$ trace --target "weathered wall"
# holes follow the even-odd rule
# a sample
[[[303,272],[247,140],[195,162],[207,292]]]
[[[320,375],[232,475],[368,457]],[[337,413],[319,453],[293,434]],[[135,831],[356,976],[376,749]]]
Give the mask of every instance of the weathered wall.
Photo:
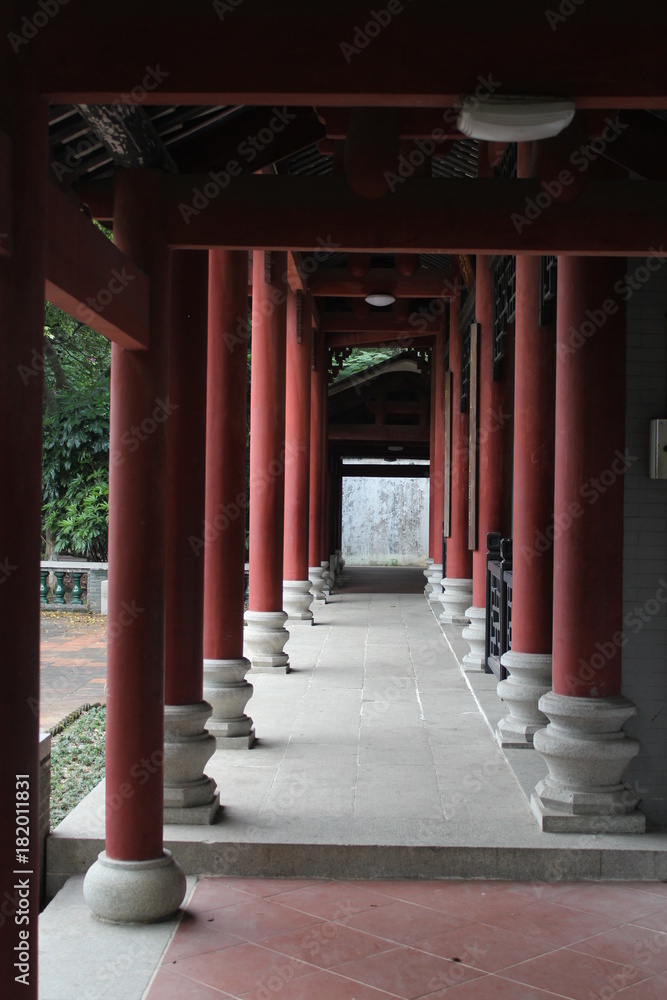
[[[637,705],[638,716],[627,724],[627,731],[641,741],[640,755],[631,765],[627,777],[641,795],[643,809],[649,820],[667,827],[667,481],[648,479],[649,425],[652,418],[667,417],[667,263],[648,280],[644,260],[630,259],[626,271],[639,286],[627,301],[628,324],[626,445],[632,459],[625,476],[624,605],[623,691]]]
[[[348,565],[425,565],[428,552],[428,502],[429,480],[424,478],[400,478],[344,477],[343,485],[342,550]]]

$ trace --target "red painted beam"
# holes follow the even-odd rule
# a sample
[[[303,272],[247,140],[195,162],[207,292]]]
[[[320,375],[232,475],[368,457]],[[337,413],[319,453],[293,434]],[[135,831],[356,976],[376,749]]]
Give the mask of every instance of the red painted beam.
[[[423,347],[434,338],[435,332],[425,333],[404,329],[392,332],[380,331],[333,332],[326,335],[326,344],[328,348],[347,347],[383,346],[407,349],[417,340]]]
[[[402,275],[393,269],[374,268],[361,278],[352,278],[347,268],[322,268],[313,274],[309,281],[309,288],[315,296],[362,298],[372,292],[390,292],[397,298],[427,298],[450,297],[458,290],[454,278],[454,273],[451,269],[433,270],[421,270],[408,277]]]
[[[341,469],[343,477],[348,478],[358,477],[369,478],[429,478],[429,464],[414,465],[390,463],[386,465],[360,464],[344,464]]]
[[[463,139],[463,135],[456,127],[459,109],[455,107],[446,108],[400,108],[397,118],[398,139],[433,139],[436,147],[450,139]],[[348,131],[350,112],[350,107],[335,108],[331,107],[318,108],[318,117],[323,123],[327,138],[333,140],[345,140]]]
[[[384,198],[371,200],[354,195],[343,176],[250,176],[235,177],[223,190],[206,177],[168,177],[164,179],[166,198],[164,214],[168,242],[175,248],[224,246],[239,249],[261,246],[271,249],[377,251],[473,254],[554,253],[563,254],[629,256],[642,255],[659,246],[667,228],[667,186],[660,182],[588,178],[579,197],[566,204],[553,199],[539,179],[511,180],[482,179],[476,180],[413,178]],[[573,167],[570,172],[573,184],[581,176]]]
[[[372,443],[383,442],[427,442],[429,438],[429,428],[412,425],[387,425],[367,424],[343,425],[329,424],[328,436],[331,441],[367,441]]]
[[[372,314],[362,319],[357,318],[351,313],[322,313],[320,329],[329,335],[327,341],[332,347],[331,334],[365,335],[387,337],[401,336],[407,333],[411,336],[432,336],[437,332],[439,319],[435,308],[429,313],[425,306],[423,313],[416,311],[404,319],[398,319],[391,313]],[[346,346],[342,340],[337,346]]]
[[[0,257],[10,255],[12,250],[13,191],[12,186],[12,144],[10,139],[4,132],[0,131]]]
[[[90,221],[65,194],[53,185],[49,185],[47,201],[47,243],[45,296],[52,303],[115,343],[127,349],[146,349],[149,342],[149,278]]]
[[[67,5],[15,53],[23,72],[53,103],[110,103],[121,100],[144,100],[151,104],[262,105],[277,102],[288,105],[440,107],[455,106],[461,96],[474,93],[482,78],[507,94],[567,95],[583,107],[667,107],[667,62],[664,58],[664,4],[657,2],[642,5],[641,17],[628,17],[627,0],[589,0],[566,15],[529,0],[513,0],[511,11],[491,0],[478,0],[473,4],[381,4],[376,11],[353,0],[321,0],[314,15],[312,0],[291,0],[288,8],[271,0],[244,2],[190,0],[185,17],[182,4],[161,0],[117,0],[112,4]]]

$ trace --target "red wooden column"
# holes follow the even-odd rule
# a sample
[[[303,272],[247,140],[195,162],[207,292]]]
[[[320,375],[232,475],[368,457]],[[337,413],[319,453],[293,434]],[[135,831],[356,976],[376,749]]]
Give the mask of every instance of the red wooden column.
[[[451,468],[450,530],[446,542],[446,576],[443,580],[443,593],[441,600],[444,608],[439,620],[444,623],[464,625],[469,623],[465,613],[472,601],[472,554],[468,546],[468,470],[469,466],[468,411],[461,412],[462,334],[459,326],[460,296],[456,295],[450,301],[449,367],[451,375],[451,440],[450,444]]]
[[[431,602],[438,602],[438,608],[442,592],[443,566],[442,562],[443,546],[444,486],[445,431],[444,420],[445,366],[445,340],[444,329],[442,324],[437,332],[432,355],[434,396],[433,415],[433,446],[431,460],[431,466],[433,481],[433,509],[432,513],[433,547],[432,553],[434,560],[428,577],[432,587],[427,599]]]
[[[538,707],[538,700],[551,688],[553,581],[553,553],[550,539],[554,538],[554,447],[556,340],[555,324],[540,327],[540,257],[517,255],[516,262],[515,382],[514,391],[513,554],[512,649],[502,657],[502,662],[511,675],[498,685],[498,694],[507,706],[508,714],[498,725],[498,740],[503,747],[532,747],[534,733],[548,722]],[[518,153],[518,177],[530,177],[533,143],[520,143]]]
[[[579,832],[641,832],[645,819],[637,810],[638,795],[623,784],[624,769],[639,750],[638,742],[625,736],[623,725],[637,710],[621,693],[623,533],[624,473],[634,459],[625,449],[625,377],[626,315],[623,301],[615,290],[624,273],[623,259],[558,257],[558,286],[554,524],[560,526],[554,537],[553,688],[538,704],[551,723],[535,734],[534,745],[548,763],[549,775],[538,785],[532,799],[532,808],[543,829]]]
[[[285,520],[283,562],[283,606],[289,621],[313,622],[308,563],[310,445],[311,371],[312,341],[312,297],[289,292],[287,303],[286,395],[285,436]]]
[[[311,436],[309,482],[309,514],[308,573],[311,584],[311,593],[314,602],[325,603],[325,595],[322,588],[323,582],[321,561],[322,549],[321,545],[323,492],[323,434],[324,398],[326,391],[326,351],[324,334],[313,330],[313,345],[311,375],[311,397],[310,414]]]
[[[163,846],[163,764],[165,629],[165,557],[167,470],[166,427],[168,408],[168,361],[171,254],[161,241],[160,175],[152,170],[118,171],[114,204],[114,238],[117,245],[151,275],[150,349],[135,352],[112,346],[109,515],[109,627],[107,666],[106,801],[106,849],[86,875],[83,893],[96,915],[118,921],[154,921],[175,911],[183,898],[186,877]]]
[[[320,549],[321,557],[320,564],[322,572],[324,595],[330,593],[332,586],[331,577],[329,571],[329,545],[331,514],[331,488],[330,459],[328,441],[328,373],[329,352],[325,349],[324,356],[324,382],[322,396],[322,512],[320,526]]]
[[[246,515],[247,503],[246,487],[248,336],[248,252],[211,249],[209,253],[208,305],[208,346],[206,427],[205,519],[197,543],[204,551],[204,696],[213,708],[207,727],[215,737],[218,748],[251,748],[255,740],[252,721],[244,712],[253,689],[245,678],[251,662],[243,656]]]
[[[430,388],[429,427],[429,507],[428,526],[429,532],[428,553],[424,575],[427,581],[423,593],[428,600],[433,591],[433,585],[431,581],[432,568],[436,561],[434,557],[434,529],[435,507],[435,367],[433,363],[431,367]]]
[[[37,998],[37,939],[39,904],[39,869],[43,863],[38,851],[39,805],[39,663],[40,621],[39,602],[35,600],[41,547],[42,411],[45,249],[45,207],[48,164],[48,106],[39,98],[13,95],[9,107],[0,106],[0,126],[11,136],[13,175],[12,255],[0,257],[0,467],[3,479],[0,501],[0,644],[3,665],[0,671],[0,700],[2,704],[5,751],[0,758],[0,872],[2,876],[3,926],[0,932],[0,977],[6,998]],[[19,932],[29,927],[29,948],[20,948],[26,941]],[[22,827],[27,822],[30,832],[29,845],[24,841]],[[27,913],[30,923],[17,923]]]
[[[174,251],[172,256],[167,437],[167,504],[164,817],[168,823],[211,823],[220,803],[215,783],[202,770],[216,749],[215,738],[204,729],[212,708],[203,698],[203,614],[204,562],[200,537],[204,515],[206,407],[206,357],[208,254],[204,251]]]
[[[283,648],[290,634],[284,627],[287,616],[282,609],[285,455],[286,302],[287,298],[287,260],[285,252],[254,251],[253,257],[252,335],[251,362],[249,602],[245,640],[246,653],[255,671],[262,669],[289,671],[289,659]]]
[[[476,264],[476,319],[478,326],[478,379],[479,389],[477,449],[478,472],[477,503],[477,544],[473,554],[473,604],[465,613],[471,624],[463,630],[463,636],[470,644],[470,651],[464,658],[464,668],[474,670],[485,669],[484,643],[485,639],[486,571],[487,536],[489,532],[502,530],[502,503],[503,459],[502,434],[492,432],[497,426],[498,414],[502,411],[503,387],[501,382],[493,382],[492,373],[493,339],[493,284],[489,256],[478,254]]]

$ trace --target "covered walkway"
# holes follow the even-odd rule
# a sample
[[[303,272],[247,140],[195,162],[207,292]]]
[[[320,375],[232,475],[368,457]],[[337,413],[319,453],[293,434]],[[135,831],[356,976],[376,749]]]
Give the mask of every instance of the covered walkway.
[[[520,751],[501,751],[479,704],[495,705],[495,678],[481,674],[463,674],[459,663],[465,644],[454,627],[443,630],[423,594],[390,592],[393,580],[401,591],[410,591],[420,572],[400,569],[346,569],[346,585],[316,611],[316,626],[293,623],[288,645],[292,674],[249,674],[255,689],[249,706],[259,741],[251,752],[216,751],[206,770],[219,786],[223,808],[212,827],[165,825],[165,843],[188,874],[355,877],[618,878],[667,878],[666,854],[667,833],[649,833],[645,837],[541,834],[532,818],[527,797],[546,767],[540,757]],[[48,841],[48,885],[51,895],[69,875],[83,874],[103,847],[104,788],[100,785],[56,830]]]

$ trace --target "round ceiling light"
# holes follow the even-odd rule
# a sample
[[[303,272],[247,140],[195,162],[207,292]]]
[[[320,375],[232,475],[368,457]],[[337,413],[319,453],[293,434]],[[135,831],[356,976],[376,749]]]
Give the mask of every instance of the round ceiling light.
[[[371,293],[365,296],[365,301],[372,306],[381,307],[392,305],[396,301],[395,296],[389,293]]]
[[[507,142],[540,140],[557,135],[571,123],[575,112],[575,105],[572,101],[516,96],[492,95],[483,101],[472,98],[465,98],[457,122],[457,127],[464,135],[480,140]]]

